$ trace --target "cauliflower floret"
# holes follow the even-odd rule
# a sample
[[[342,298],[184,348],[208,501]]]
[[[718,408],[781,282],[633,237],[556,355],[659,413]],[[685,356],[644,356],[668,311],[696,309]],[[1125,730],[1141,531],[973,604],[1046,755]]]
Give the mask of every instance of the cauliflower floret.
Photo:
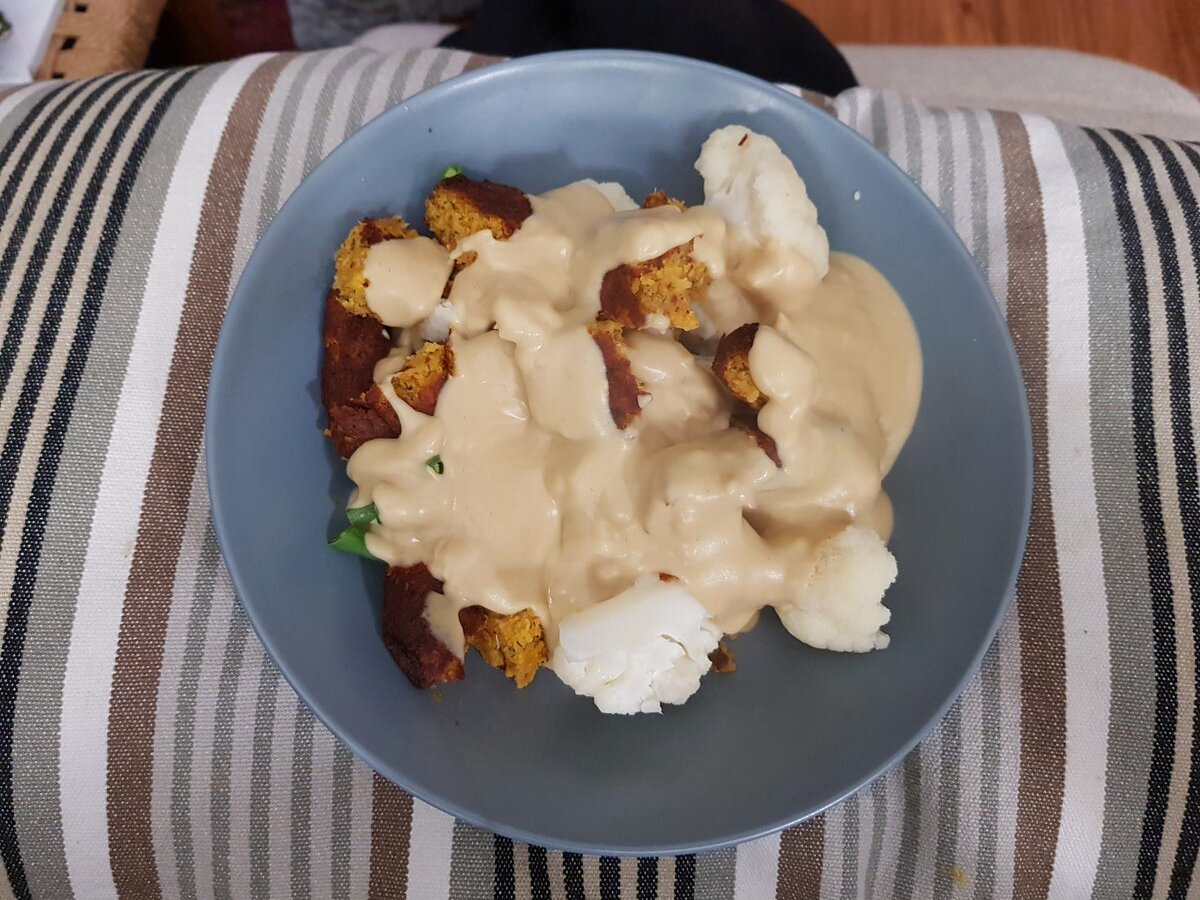
[[[581,183],[590,185],[607,199],[616,212],[627,211],[639,208],[637,203],[629,196],[622,185],[617,182],[597,182],[592,179],[583,179]]]
[[[883,595],[897,576],[897,562],[875,531],[858,526],[850,526],[824,541],[818,548],[816,562],[805,586],[800,590],[792,603],[780,606],[777,611],[784,625],[794,637],[814,647],[843,651],[863,652],[887,647],[891,639],[879,629],[889,621],[891,613],[882,603]]]
[[[742,126],[731,125],[714,131],[704,143],[694,167],[704,179],[705,205],[719,213],[735,233],[761,247],[770,243],[798,249],[811,263],[818,278],[823,278],[829,269],[829,243],[825,232],[818,222],[817,209],[808,196],[805,184],[788,158],[771,138],[757,134]]]
[[[662,580],[656,575],[643,576],[629,589],[603,602],[565,617],[560,624],[558,641],[550,665],[559,678],[579,694],[592,697],[601,712],[623,714],[661,712],[661,703],[682,704],[699,688],[701,677],[712,667],[708,656],[717,647],[721,633],[699,602],[676,582]]]
[[[419,333],[422,341],[443,343],[447,340],[452,326],[456,319],[456,313],[453,306],[447,301],[441,301],[421,323]]]

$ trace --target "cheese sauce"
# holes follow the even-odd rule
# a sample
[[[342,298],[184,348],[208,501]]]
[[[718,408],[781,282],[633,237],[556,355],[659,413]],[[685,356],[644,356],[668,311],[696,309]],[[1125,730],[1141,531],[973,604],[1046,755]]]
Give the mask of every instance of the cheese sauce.
[[[551,648],[563,617],[619,594],[647,572],[675,575],[727,634],[750,628],[762,606],[787,604],[813,568],[816,545],[851,522],[871,528],[887,540],[892,510],[881,485],[915,421],[921,385],[921,359],[915,329],[901,300],[880,273],[863,260],[835,252],[823,279],[795,249],[735,239],[718,213],[704,207],[620,211],[594,183],[581,182],[531,198],[534,214],[505,242],[482,232],[461,242],[456,253],[474,251],[477,259],[457,275],[449,296],[455,372],[443,388],[433,417],[416,413],[397,398],[387,378],[403,359],[383,360],[375,373],[403,423],[401,437],[367,442],[349,459],[348,470],[358,489],[351,505],[377,504],[381,520],[366,536],[370,551],[393,566],[424,562],[446,585],[430,618],[451,647],[460,647],[456,610],[476,603],[505,614],[531,607],[542,619]],[[625,432],[610,419],[605,362],[585,327],[596,318],[602,275],[620,264],[646,260],[694,239],[694,253],[707,264],[715,280],[697,306],[703,327],[686,348],[669,332],[630,332],[627,354],[646,395],[642,413]],[[777,467],[746,433],[729,425],[733,402],[711,372],[712,337],[752,320],[761,322],[749,358],[750,372],[768,399],[757,424],[776,441],[783,468]],[[432,252],[391,250],[379,259],[380,247],[413,243],[394,240],[373,248],[367,264],[373,297],[387,297],[393,320],[414,325],[438,303],[429,285],[446,278],[443,260]],[[441,475],[425,463],[436,455],[443,461]]]

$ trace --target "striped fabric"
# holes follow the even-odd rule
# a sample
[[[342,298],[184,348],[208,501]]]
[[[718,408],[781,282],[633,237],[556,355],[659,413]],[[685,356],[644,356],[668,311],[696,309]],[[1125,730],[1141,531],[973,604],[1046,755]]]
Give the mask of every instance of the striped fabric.
[[[670,859],[587,858],[513,843],[455,821],[377,778],[308,714],[268,661],[238,607],[212,535],[202,455],[202,411],[211,358],[227,297],[265,224],[307,171],[344,138],[387,106],[483,60],[440,50],[387,56],[349,48],[312,55],[251,57],[223,66],[28,87],[0,98],[0,593],[0,842],[3,893],[23,898],[185,897],[632,898],[1184,898],[1200,896],[1200,726],[1196,721],[1200,528],[1196,443],[1200,404],[1200,154],[1195,146],[1056,124],[1040,117],[924,108],[899,96],[859,89],[838,97],[829,109],[892,156],[942,208],[982,266],[1007,314],[1028,383],[1037,459],[1033,527],[1014,610],[964,697],[930,738],[876,785],[804,826],[729,851]]]

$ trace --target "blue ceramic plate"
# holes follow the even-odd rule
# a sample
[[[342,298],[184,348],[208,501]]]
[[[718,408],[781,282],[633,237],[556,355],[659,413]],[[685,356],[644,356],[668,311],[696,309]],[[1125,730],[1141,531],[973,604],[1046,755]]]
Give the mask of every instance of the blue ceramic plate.
[[[1008,334],[981,274],[947,222],[906,176],[866,142],[826,114],[767,83],[721,68],[663,55],[598,51],[530,57],[456,78],[393,108],[346,141],[305,180],[277,215],[252,256],[229,307],[214,364],[207,417],[208,473],[217,534],[239,596],[270,655],[309,707],[357,754],[393,781],[449,813],[518,839],[585,852],[627,854],[690,852],[746,840],[797,822],[849,795],[897,762],[942,716],[981,661],[1007,606],[1024,544],[1031,492],[1031,443],[1023,386]],[[342,526],[350,482],[326,439],[318,386],[323,300],[333,275],[332,253],[356,219],[397,213],[421,223],[424,197],[447,163],[536,193],[582,177],[621,181],[635,197],[659,186],[689,201],[701,200],[701,181],[691,167],[701,142],[714,128],[736,122],[775,138],[805,178],[833,247],[860,255],[882,270],[908,303],[924,348],[925,388],[915,429],[887,483],[897,510],[893,545],[901,576],[889,593],[891,649],[866,655],[824,653],[794,641],[771,614],[737,644],[737,674],[710,679],[686,705],[659,716],[606,717],[547,672],[522,693],[478,658],[469,658],[467,680],[441,689],[442,701],[410,687],[379,639],[382,566],[325,549],[329,535]]]

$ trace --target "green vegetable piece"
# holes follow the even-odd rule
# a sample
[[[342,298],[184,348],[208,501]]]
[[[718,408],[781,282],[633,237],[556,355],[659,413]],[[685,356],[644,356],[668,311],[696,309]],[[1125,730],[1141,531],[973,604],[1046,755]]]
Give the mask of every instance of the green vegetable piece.
[[[463,174],[463,169],[457,165],[450,165],[442,172],[442,180],[448,179]]]
[[[330,547],[339,551],[355,554],[371,560],[379,560],[368,549],[365,543],[365,528],[360,525],[351,525],[330,542]]]
[[[347,509],[347,515],[351,525],[358,526],[365,526],[372,523],[376,523],[380,521],[378,510],[375,504],[373,503],[365,506],[350,508]]]
[[[444,473],[444,464],[440,455],[434,455],[425,462],[426,467],[430,469],[434,474],[441,475]]]

